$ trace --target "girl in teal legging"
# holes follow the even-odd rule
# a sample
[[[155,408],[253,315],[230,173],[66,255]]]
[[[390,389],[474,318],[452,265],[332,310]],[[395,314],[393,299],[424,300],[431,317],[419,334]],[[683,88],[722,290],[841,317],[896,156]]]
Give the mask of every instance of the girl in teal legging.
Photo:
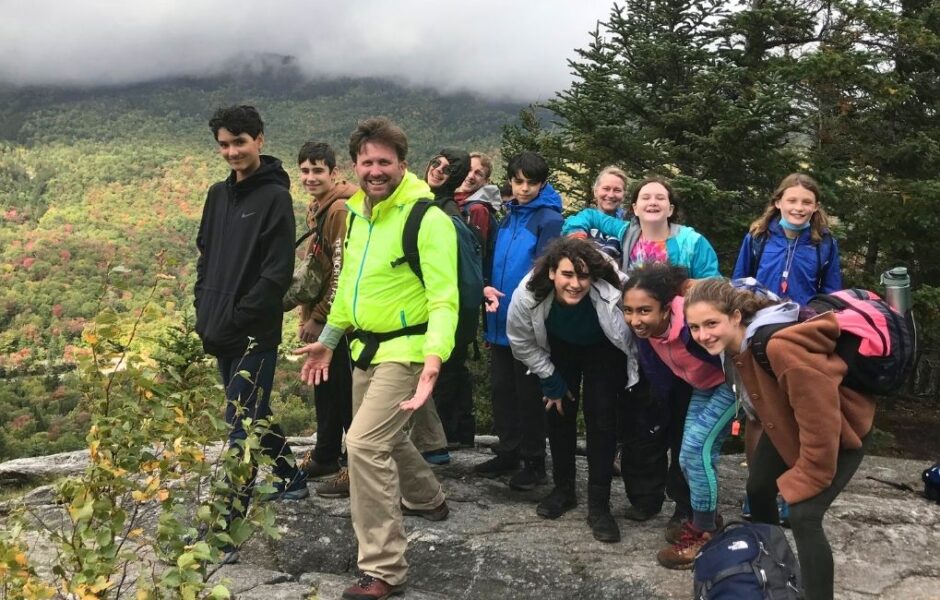
[[[736,407],[734,392],[726,382],[719,358],[709,354],[693,341],[684,320],[682,290],[688,280],[688,272],[685,268],[659,263],[652,263],[634,270],[624,288],[623,300],[625,320],[637,336],[640,356],[652,350],[673,373],[694,388],[685,423],[679,461],[691,492],[692,518],[669,540],[671,544],[657,553],[657,560],[665,567],[675,569],[691,568],[695,555],[721,523],[717,513],[718,487],[716,467],[722,444],[729,434]]]

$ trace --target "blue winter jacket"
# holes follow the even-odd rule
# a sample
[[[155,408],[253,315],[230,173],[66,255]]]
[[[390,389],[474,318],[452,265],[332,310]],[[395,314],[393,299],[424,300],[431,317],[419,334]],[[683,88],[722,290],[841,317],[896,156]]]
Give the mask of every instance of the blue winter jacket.
[[[670,238],[665,242],[670,263],[686,267],[689,271],[691,278],[696,279],[719,276],[717,255],[707,239],[692,228],[684,225],[672,224],[670,228]],[[562,234],[567,235],[578,231],[590,234],[593,229],[605,235],[614,236],[621,240],[622,248],[622,255],[621,259],[623,272],[629,273],[633,266],[630,262],[630,254],[640,235],[640,225],[636,217],[629,221],[625,221],[611,217],[595,209],[586,209],[565,220]]]
[[[550,184],[546,184],[535,199],[526,204],[520,204],[514,199],[508,205],[508,213],[500,222],[493,251],[490,284],[505,295],[499,302],[498,310],[494,313],[486,313],[486,326],[485,339],[492,344],[509,346],[506,328],[508,310],[513,294],[519,283],[532,267],[534,262],[544,251],[548,243],[560,235],[563,220],[561,197]]]
[[[783,276],[788,256],[789,241],[778,221],[774,220],[769,225],[769,237],[765,237],[764,246],[755,274],[754,267],[755,243],[750,232],[745,236],[733,271],[732,278],[753,276],[768,289],[803,306],[817,293],[829,293],[843,288],[838,247],[835,239],[828,232],[819,245],[813,244],[810,229],[803,230],[795,241],[796,246],[792,256],[786,290],[782,289]]]

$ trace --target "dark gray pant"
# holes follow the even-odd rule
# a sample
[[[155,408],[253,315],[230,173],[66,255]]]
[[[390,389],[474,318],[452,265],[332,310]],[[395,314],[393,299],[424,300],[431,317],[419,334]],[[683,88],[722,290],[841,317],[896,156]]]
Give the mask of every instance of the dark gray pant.
[[[540,383],[535,375],[527,374],[526,366],[514,358],[508,346],[492,345],[491,350],[491,395],[494,426],[500,442],[493,448],[497,454],[511,457],[532,458],[544,457],[546,432],[545,414]]]
[[[661,397],[654,393],[645,377],[641,375],[640,382],[628,390],[623,391],[618,406],[623,448],[621,459],[621,470],[626,492],[631,504],[645,511],[654,513],[660,510],[666,494],[675,502],[677,513],[690,519],[692,514],[689,487],[679,463],[679,458],[685,421],[692,390],[688,384],[677,379],[667,397]]]
[[[342,440],[344,432],[349,430],[352,419],[352,364],[347,339],[344,335],[334,351],[329,370],[329,379],[314,387],[314,403],[316,412],[317,432],[317,441],[313,453],[314,459],[321,464],[327,464],[338,460],[342,453]]]
[[[862,449],[840,449],[834,478],[830,486],[812,498],[790,505],[790,522],[797,548],[806,600],[831,600],[834,594],[832,550],[821,524],[826,512],[834,500],[851,479],[861,463],[868,446],[870,434],[865,434]],[[767,436],[762,434],[757,444],[749,469],[747,490],[753,521],[779,525],[779,518],[776,501],[778,491],[776,479],[789,469]]]

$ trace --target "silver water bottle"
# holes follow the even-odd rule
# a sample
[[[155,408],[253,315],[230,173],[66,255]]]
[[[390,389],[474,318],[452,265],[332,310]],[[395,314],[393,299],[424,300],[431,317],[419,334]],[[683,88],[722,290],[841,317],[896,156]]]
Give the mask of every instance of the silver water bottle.
[[[912,308],[911,289],[911,281],[906,267],[896,267],[882,273],[881,282],[885,287],[885,301],[902,315],[906,315]]]

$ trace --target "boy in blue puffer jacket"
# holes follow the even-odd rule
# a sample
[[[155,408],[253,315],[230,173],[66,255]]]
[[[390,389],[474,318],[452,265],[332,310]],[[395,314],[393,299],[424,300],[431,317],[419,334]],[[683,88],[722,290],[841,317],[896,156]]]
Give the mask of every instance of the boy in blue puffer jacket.
[[[561,197],[547,181],[549,168],[545,160],[535,152],[522,152],[511,159],[508,166],[513,197],[497,231],[491,269],[484,291],[486,306],[486,341],[491,345],[491,397],[494,426],[500,441],[494,448],[495,457],[474,467],[478,474],[495,474],[516,471],[522,458],[523,468],[513,475],[509,484],[512,489],[528,490],[545,481],[545,421],[540,383],[537,377],[528,373],[525,365],[513,357],[506,331],[508,310],[512,293],[550,242],[560,235],[563,221]]]

